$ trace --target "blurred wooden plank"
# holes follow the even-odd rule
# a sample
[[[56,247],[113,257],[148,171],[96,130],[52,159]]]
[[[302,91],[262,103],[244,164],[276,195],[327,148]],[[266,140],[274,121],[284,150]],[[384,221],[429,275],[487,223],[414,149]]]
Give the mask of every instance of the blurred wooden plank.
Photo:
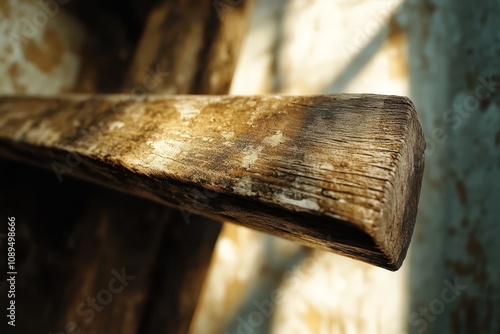
[[[253,6],[253,0],[243,0],[238,2],[183,0],[185,1],[162,1],[152,10],[137,49],[132,66],[125,81],[124,91],[137,95],[141,95],[153,93],[160,94],[228,94],[236,64],[240,48],[246,32],[250,12]]]
[[[148,304],[139,333],[186,333],[191,323],[195,308],[198,302],[200,291],[205,278],[215,244],[220,231],[221,223],[199,216],[191,216],[188,225],[184,219],[183,212],[179,210],[171,210],[172,214],[169,218],[168,227],[161,240],[162,244],[153,271]]]
[[[0,99],[1,155],[45,166],[70,156],[81,161],[72,171],[73,175],[212,217],[234,221],[244,225],[327,249],[392,270],[400,268],[407,251],[414,225],[423,169],[423,152],[425,144],[419,122],[411,100],[402,97],[378,95],[337,94],[299,97],[285,96],[249,97],[201,96],[151,97],[141,100],[120,96],[45,98],[5,97]],[[96,122],[100,123],[99,128],[87,131]],[[64,173],[64,169],[52,164],[58,173]]]
[[[69,91],[83,93],[118,93],[122,92],[124,80],[132,63],[133,57],[149,12],[154,6],[154,1],[129,0],[125,2],[118,0],[111,0],[103,2],[98,0],[90,0],[86,1],[70,1],[60,8],[66,10],[79,19],[81,23],[85,26],[86,34],[85,44],[81,51],[80,58],[81,64],[79,74],[75,84]]]

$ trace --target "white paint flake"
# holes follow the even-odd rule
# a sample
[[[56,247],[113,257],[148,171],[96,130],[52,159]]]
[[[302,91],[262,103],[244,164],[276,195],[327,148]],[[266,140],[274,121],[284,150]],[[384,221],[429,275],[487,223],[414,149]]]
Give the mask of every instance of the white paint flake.
[[[118,129],[122,128],[122,127],[126,124],[120,121],[116,121],[109,124],[109,130],[110,132],[115,130]]]
[[[181,152],[182,148],[182,142],[170,139],[165,139],[167,140],[161,140],[153,142],[154,141],[148,141],[147,143],[154,148],[154,153],[160,156],[162,156],[171,157],[176,155]]]
[[[318,166],[322,169],[329,170],[333,170],[333,166],[329,163],[324,162],[326,163],[322,163]]]
[[[245,151],[245,155],[242,160],[242,167],[245,168],[249,168],[258,158],[259,153],[264,149],[264,146],[258,146],[257,148],[251,147]]]
[[[26,140],[36,144],[44,143],[44,145],[49,145],[54,143],[58,141],[62,133],[53,129],[48,122],[43,122],[36,127],[32,128],[28,127],[24,128],[24,127],[19,130],[15,138],[20,138],[25,135]],[[24,123],[31,125],[31,121]]]
[[[188,120],[193,118],[197,116],[201,111],[200,104],[196,102],[192,102],[184,101],[181,103],[175,103],[174,106],[179,113],[182,120]]]
[[[306,199],[296,200],[286,196],[282,194],[280,194],[276,196],[276,198],[280,203],[292,205],[309,210],[319,210],[319,205],[318,205],[316,200],[310,199]]]
[[[274,135],[264,138],[263,143],[267,145],[274,147],[284,142],[283,135],[282,131],[276,131],[278,132]]]
[[[222,137],[227,140],[229,140],[233,138],[234,137],[234,133],[233,131],[227,132],[228,131],[224,131],[222,132],[221,133]]]
[[[131,165],[140,165],[144,169],[151,171],[167,171],[169,165],[177,155],[183,151],[183,142],[170,139],[162,140],[155,141],[151,140],[147,141],[147,144],[152,147],[152,152],[146,157],[138,157],[140,158],[134,156],[128,159],[127,159]]]
[[[252,179],[249,177],[242,177],[238,182],[233,188],[234,192],[238,194],[245,196],[252,196],[258,194],[252,191]]]

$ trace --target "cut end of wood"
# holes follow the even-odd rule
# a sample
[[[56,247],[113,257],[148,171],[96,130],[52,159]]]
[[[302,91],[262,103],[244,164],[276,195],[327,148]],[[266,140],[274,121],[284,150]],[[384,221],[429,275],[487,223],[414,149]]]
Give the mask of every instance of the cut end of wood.
[[[424,167],[424,153],[426,144],[416,111],[410,99],[402,97],[389,97],[384,102],[384,110],[393,109],[398,110],[406,118],[404,128],[404,139],[402,139],[400,151],[397,156],[395,173],[389,183],[389,188],[384,205],[381,209],[380,222],[372,229],[368,231],[386,257],[386,269],[395,270],[400,268],[405,258],[411,240],[415,225]]]
[[[423,178],[425,155],[424,153],[426,145],[424,137],[416,111],[412,102],[406,98],[401,98],[398,100],[391,99],[385,101],[387,105],[383,108],[403,108],[407,110],[407,127],[405,128],[406,134],[401,154],[397,163],[397,170],[393,181],[392,188],[387,201],[388,207],[381,218],[386,221],[384,228],[377,232],[375,238],[379,244],[384,244],[383,249],[386,249],[390,262],[390,269],[396,270],[401,266],[406,255],[412,236],[416,219],[422,179]],[[397,233],[392,232],[393,228]]]
[[[151,96],[141,99],[124,96],[72,96],[61,98],[0,97],[0,155],[50,168],[60,177],[75,176],[210,217],[234,222],[313,246],[329,250],[391,270],[397,270],[403,262],[413,233],[423,172],[425,142],[415,109],[410,100],[404,97],[366,94],[336,94],[312,96]]]
[[[392,271],[398,270],[402,265],[407,253],[413,233],[416,220],[419,199],[424,167],[424,153],[426,144],[416,110],[411,100],[407,97],[395,96],[388,96],[384,99],[382,109],[388,113],[396,111],[398,116],[391,120],[399,125],[400,137],[399,143],[394,142],[398,148],[393,161],[387,166],[392,166],[389,180],[387,179],[383,197],[380,201],[381,205],[378,210],[379,214],[373,221],[359,221],[362,228],[359,238],[367,237],[371,239],[359,242],[365,246],[362,252],[355,248],[352,253],[347,255]],[[329,244],[330,248],[335,251],[338,247],[335,242]],[[351,231],[350,235],[357,235]]]

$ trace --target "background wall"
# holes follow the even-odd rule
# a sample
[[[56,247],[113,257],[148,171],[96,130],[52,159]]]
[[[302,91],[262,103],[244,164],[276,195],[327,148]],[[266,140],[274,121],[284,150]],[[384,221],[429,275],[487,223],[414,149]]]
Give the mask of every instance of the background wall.
[[[264,93],[309,94],[355,92],[409,95],[415,103],[427,138],[426,166],[417,225],[408,259],[400,271],[393,273],[329,253],[309,250],[292,243],[227,223],[217,244],[209,275],[191,329],[193,333],[498,333],[500,329],[500,243],[495,241],[500,235],[500,104],[500,4],[493,1],[408,0],[404,1],[283,0],[271,1],[261,0],[257,2],[232,89],[232,94],[260,94]],[[56,14],[32,0],[0,0],[0,93],[54,94],[63,93],[79,85],[78,78],[86,32],[77,19],[65,13],[62,6]]]
[[[500,235],[500,182],[499,55],[500,7],[490,1],[296,1],[259,2],[233,87],[233,93],[245,94],[277,92],[288,94],[311,94],[345,92],[370,92],[411,96],[416,105],[427,139],[426,166],[417,225],[407,261],[399,272],[392,273],[331,254],[316,251],[310,252],[272,237],[228,226],[220,239],[212,269],[192,332],[229,333],[495,333],[500,330],[500,245],[495,241]],[[268,304],[276,290],[283,291],[283,297],[275,304]],[[271,313],[267,307],[276,306]]]
[[[61,10],[61,6],[47,7],[44,2],[9,0],[0,0],[0,78],[0,92],[4,94],[24,93],[29,94],[55,94],[67,91],[73,88],[80,69],[80,52],[84,37],[84,29],[78,21]]]

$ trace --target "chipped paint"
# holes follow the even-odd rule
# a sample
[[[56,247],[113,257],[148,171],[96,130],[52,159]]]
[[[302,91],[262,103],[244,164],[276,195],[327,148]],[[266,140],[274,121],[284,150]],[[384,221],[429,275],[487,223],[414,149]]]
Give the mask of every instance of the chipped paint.
[[[116,121],[111,123],[110,122],[108,129],[109,127],[109,131],[113,131],[121,128],[126,124],[120,121]]]
[[[38,42],[33,39],[28,39],[27,43],[23,45],[24,55],[27,61],[35,65],[43,72],[48,74],[52,72],[54,68],[61,65],[62,59],[64,52],[64,47],[59,36],[53,28],[47,28],[44,34],[42,41]]]
[[[319,167],[322,169],[329,170],[333,170],[333,166],[329,163],[321,163]]]
[[[319,210],[319,206],[316,200],[312,199],[306,199],[296,200],[286,196],[283,194],[279,194],[275,196],[276,200],[277,200],[282,203],[306,209],[313,210]]]
[[[153,141],[149,141],[146,143],[154,148],[154,152],[155,154],[163,157],[168,156],[175,156],[179,154],[182,150],[183,142],[177,141],[170,139],[165,140]]]
[[[227,132],[228,131],[223,131],[222,133],[221,131],[221,136],[227,140],[229,140],[233,138],[234,137],[234,133],[233,131]]]
[[[264,146],[259,146],[255,148],[253,147],[248,148],[250,149],[245,150],[244,154],[245,154],[242,159],[242,168],[246,169],[252,166],[257,160],[259,156],[259,154],[264,148]]]
[[[183,101],[182,103],[178,103],[174,104],[174,106],[179,113],[182,120],[189,120],[195,117],[201,112],[202,106],[195,102],[191,103],[187,103]]]
[[[56,142],[60,138],[61,134],[60,132],[53,129],[50,125],[43,121],[39,126],[35,128],[31,128],[30,131],[26,132],[24,136],[27,140],[31,140],[35,143],[42,143],[45,145],[49,145]]]
[[[127,156],[123,157],[124,162],[132,168],[139,166],[147,170],[154,171],[160,169],[168,172],[168,165],[173,161],[171,159],[179,154],[183,151],[183,142],[171,139],[167,139],[165,140],[156,140],[158,141],[150,140],[146,141],[146,143],[152,150],[150,154],[145,158],[137,158],[133,150]]]
[[[274,135],[264,138],[263,143],[270,146],[274,147],[284,142],[286,140],[283,138],[283,134],[282,131],[276,131],[278,132]]]
[[[249,177],[242,177],[238,182],[233,188],[234,191],[239,194],[245,196],[252,196],[257,195],[257,193],[252,191],[252,179]]]

